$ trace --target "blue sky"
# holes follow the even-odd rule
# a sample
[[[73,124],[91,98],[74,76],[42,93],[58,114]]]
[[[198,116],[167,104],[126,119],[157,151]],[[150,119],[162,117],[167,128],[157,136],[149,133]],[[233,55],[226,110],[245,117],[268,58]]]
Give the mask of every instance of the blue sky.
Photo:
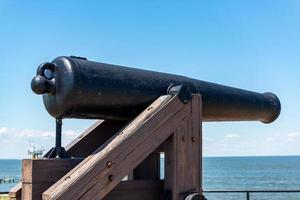
[[[300,39],[300,2],[296,0],[281,0],[223,1],[219,0],[211,1],[89,1],[83,1],[21,1],[1,0],[0,5],[0,95],[0,158],[19,158],[26,157],[29,142],[49,149],[53,144],[54,120],[50,117],[44,108],[41,97],[31,93],[30,82],[35,73],[37,67],[41,62],[50,61],[59,55],[79,55],[92,60],[184,75],[195,78],[260,92],[271,91],[278,95],[282,103],[282,114],[275,123],[268,125],[257,122],[213,123],[205,123],[203,131],[204,139],[204,154],[208,156],[255,155],[300,155],[300,107],[299,103],[300,93]],[[85,120],[64,120],[65,144],[94,122]]]

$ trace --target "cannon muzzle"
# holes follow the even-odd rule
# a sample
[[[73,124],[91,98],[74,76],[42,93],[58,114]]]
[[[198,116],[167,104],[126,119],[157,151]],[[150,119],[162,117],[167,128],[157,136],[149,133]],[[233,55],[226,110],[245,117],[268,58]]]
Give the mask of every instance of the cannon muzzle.
[[[202,95],[203,103],[203,121],[260,121],[265,123],[269,123],[273,121],[279,116],[281,107],[279,99],[273,93],[259,93],[198,80],[182,76],[138,69],[108,64],[89,61],[84,58],[76,57],[58,57],[50,63],[45,63],[39,66],[36,77],[33,78],[31,86],[33,91],[38,94],[42,94],[44,104],[48,112],[55,118],[75,118],[98,119],[129,120],[136,115],[161,95],[167,94],[168,88],[173,85],[184,85],[193,93]]]

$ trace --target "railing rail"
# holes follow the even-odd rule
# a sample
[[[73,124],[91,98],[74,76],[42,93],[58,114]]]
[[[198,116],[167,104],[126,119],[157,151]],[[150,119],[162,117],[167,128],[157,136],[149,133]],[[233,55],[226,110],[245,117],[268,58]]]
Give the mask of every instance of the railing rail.
[[[277,190],[273,189],[274,190],[205,190],[203,191],[204,195],[206,193],[242,193],[246,194],[246,200],[250,200],[250,194],[253,193],[300,193],[300,190],[280,190],[282,189]],[[9,194],[9,192],[0,192],[0,195],[7,194]]]
[[[246,194],[246,200],[250,200],[250,194],[253,193],[300,193],[300,190],[284,190],[278,189],[280,190],[271,189],[273,190],[206,190],[202,192],[207,193],[242,193]]]
[[[10,192],[0,192],[0,195],[7,194]]]

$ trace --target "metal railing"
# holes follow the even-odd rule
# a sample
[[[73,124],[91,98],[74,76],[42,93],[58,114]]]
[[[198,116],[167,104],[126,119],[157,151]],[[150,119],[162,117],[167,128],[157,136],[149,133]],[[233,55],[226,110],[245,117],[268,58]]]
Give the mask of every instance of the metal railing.
[[[246,196],[246,200],[250,200],[250,194],[253,193],[300,193],[300,190],[207,190],[202,192],[207,193],[244,193]]]
[[[246,194],[246,200],[250,200],[250,194],[253,193],[300,193],[300,190],[204,190],[203,193],[219,193],[217,194],[224,193],[242,193]],[[5,194],[9,195],[9,192],[0,192],[0,195]]]
[[[8,194],[10,192],[0,192],[0,195],[4,194]]]

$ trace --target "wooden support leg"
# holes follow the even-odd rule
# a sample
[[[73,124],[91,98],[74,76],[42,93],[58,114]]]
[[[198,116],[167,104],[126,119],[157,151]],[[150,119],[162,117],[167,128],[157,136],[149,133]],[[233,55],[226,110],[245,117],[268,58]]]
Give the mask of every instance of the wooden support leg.
[[[29,159],[25,159],[22,163],[22,200],[38,200],[42,199],[42,193],[47,189],[68,172],[83,160],[81,159],[39,159],[33,160]]]
[[[202,148],[201,125],[201,105],[200,101],[199,96],[194,96],[192,107],[192,115],[186,117],[177,128],[169,139],[165,143],[165,184],[166,198],[174,200],[179,200],[187,194],[192,193],[200,193],[202,186]]]

